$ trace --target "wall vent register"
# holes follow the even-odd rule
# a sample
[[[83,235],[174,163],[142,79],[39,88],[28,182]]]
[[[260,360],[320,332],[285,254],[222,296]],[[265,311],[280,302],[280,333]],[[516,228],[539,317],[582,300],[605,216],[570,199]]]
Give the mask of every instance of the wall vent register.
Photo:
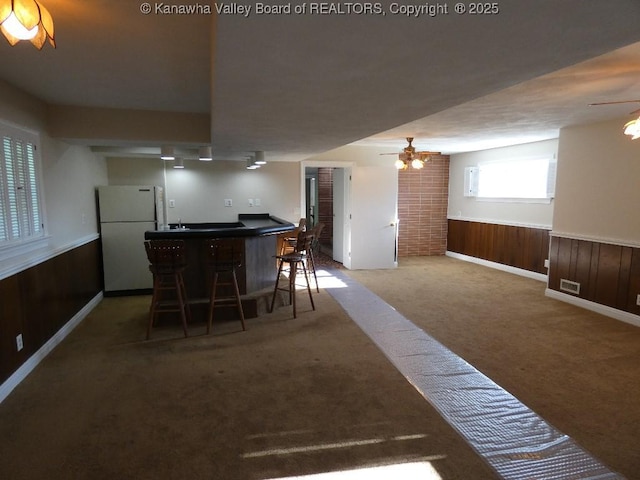
[[[560,290],[569,293],[577,295],[579,295],[580,291],[580,283],[575,282],[565,279],[561,279],[560,284]]]

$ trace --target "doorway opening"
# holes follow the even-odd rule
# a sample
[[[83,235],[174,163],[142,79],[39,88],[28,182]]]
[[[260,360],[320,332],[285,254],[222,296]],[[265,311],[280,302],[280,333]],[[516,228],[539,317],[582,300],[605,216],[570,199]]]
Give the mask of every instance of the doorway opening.
[[[349,243],[344,238],[350,238],[346,211],[348,207],[348,184],[345,179],[350,173],[349,168],[330,166],[304,166],[304,203],[302,211],[310,229],[322,221],[324,227],[318,240],[318,249],[321,256],[328,260],[338,262],[348,268]]]
[[[325,225],[318,240],[319,247],[323,253],[331,257],[333,256],[333,219],[334,215],[333,210],[333,168],[321,167],[307,167],[305,170],[305,193],[306,217],[307,225],[311,228],[321,222]]]

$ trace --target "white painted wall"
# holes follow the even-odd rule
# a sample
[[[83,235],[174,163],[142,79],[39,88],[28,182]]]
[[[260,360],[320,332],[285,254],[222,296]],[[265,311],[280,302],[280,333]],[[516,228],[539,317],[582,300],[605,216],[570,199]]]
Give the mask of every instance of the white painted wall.
[[[72,248],[97,237],[98,232],[95,187],[107,183],[107,175],[106,162],[91,152],[89,148],[81,146],[72,146],[64,142],[50,138],[47,134],[46,121],[47,105],[18,89],[0,81],[0,120],[34,132],[40,136],[41,180],[44,208],[45,231],[48,236],[46,246],[19,257],[0,252],[0,278],[11,275],[49,258],[66,249]]]
[[[553,219],[553,232],[559,235],[640,247],[640,222],[638,210],[640,203],[640,140],[633,141],[622,133],[622,128],[628,117],[612,121],[562,129],[559,142],[555,208]]]
[[[165,187],[165,162],[159,158],[138,158],[140,159],[114,157],[107,159],[108,181],[108,185],[153,185]]]
[[[51,236],[50,245],[51,249],[61,248],[98,232],[98,221],[95,191],[97,186],[106,184],[107,180],[106,162],[91,152],[87,147],[70,145],[56,140],[45,138],[42,151],[43,181],[46,211],[47,233]]]
[[[271,162],[257,170],[246,170],[244,162],[230,161],[201,162],[196,160],[185,161],[185,169],[172,169],[172,162],[165,162],[159,159],[121,158],[109,158],[108,162],[109,168],[109,185],[130,185],[143,184],[164,186],[167,200],[175,200],[175,207],[167,209],[169,223],[176,223],[180,218],[184,223],[211,222],[236,222],[239,214],[267,213],[297,224],[300,217],[300,187],[299,182],[300,164],[287,162]],[[249,199],[259,200],[260,206],[249,207]],[[224,199],[232,199],[232,207],[224,207]]]
[[[509,203],[481,200],[471,197],[464,197],[464,167],[474,166],[481,162],[513,159],[547,155],[552,156],[557,154],[558,146],[558,139],[544,141],[508,147],[451,155],[450,160],[449,195],[448,218],[500,224],[532,226],[546,228],[551,228],[553,219],[554,201],[550,203]]]

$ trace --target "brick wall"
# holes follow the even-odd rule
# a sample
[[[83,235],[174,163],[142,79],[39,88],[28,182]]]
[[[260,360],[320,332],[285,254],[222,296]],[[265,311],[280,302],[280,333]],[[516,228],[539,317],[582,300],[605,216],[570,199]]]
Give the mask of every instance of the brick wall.
[[[444,255],[447,247],[447,221],[449,166],[449,156],[439,155],[431,158],[420,171],[411,168],[399,172],[398,185],[398,216],[399,220],[398,245],[398,257],[415,256]]]

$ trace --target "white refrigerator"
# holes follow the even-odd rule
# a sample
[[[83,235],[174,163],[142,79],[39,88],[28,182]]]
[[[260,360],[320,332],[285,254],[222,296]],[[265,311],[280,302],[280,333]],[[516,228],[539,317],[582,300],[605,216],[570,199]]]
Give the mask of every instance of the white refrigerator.
[[[99,186],[98,191],[98,201],[103,262],[105,295],[112,294],[140,293],[135,291],[152,289],[152,276],[148,268],[148,262],[144,246],[144,233],[149,230],[163,229],[166,217],[164,206],[162,186]]]

